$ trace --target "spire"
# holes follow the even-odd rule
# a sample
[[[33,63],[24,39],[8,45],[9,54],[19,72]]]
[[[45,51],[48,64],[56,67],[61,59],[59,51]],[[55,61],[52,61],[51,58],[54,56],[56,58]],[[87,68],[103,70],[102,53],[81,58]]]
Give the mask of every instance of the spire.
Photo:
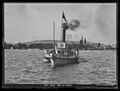
[[[82,34],[80,41],[80,44],[82,47],[83,43],[83,36]]]
[[[86,38],[84,38],[84,44],[86,44]]]
[[[82,34],[81,38],[82,44],[83,42],[83,36]]]
[[[83,34],[81,37],[81,40],[83,40]]]

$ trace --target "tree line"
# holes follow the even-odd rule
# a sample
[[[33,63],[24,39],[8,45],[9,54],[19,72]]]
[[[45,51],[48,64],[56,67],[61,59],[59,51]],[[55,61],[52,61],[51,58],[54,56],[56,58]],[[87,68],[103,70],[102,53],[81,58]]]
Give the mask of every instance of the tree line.
[[[50,49],[54,46],[52,44],[46,43],[48,44],[39,43],[27,44],[23,43],[19,43],[12,45],[14,44],[8,43],[4,43],[3,45],[4,49],[12,49],[10,48],[15,49],[37,49],[35,48],[43,50],[41,49]]]
[[[16,44],[8,43],[4,42],[3,45],[4,49],[42,49],[40,50],[47,49],[52,49],[53,48],[53,44],[51,43],[34,43],[28,44],[22,43],[20,42]],[[98,42],[97,46],[88,44],[81,44],[83,45],[79,44],[76,44],[72,43],[72,48],[77,49],[75,48],[82,50],[113,50],[117,48],[114,48],[110,45],[105,46],[107,47],[102,47],[100,42],[99,44]]]

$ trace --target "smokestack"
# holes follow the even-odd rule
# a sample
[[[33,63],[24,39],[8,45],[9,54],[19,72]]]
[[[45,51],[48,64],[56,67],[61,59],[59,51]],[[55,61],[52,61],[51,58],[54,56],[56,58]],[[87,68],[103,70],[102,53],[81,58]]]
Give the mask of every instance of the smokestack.
[[[73,31],[75,31],[80,25],[80,21],[78,20],[71,20],[69,24],[65,16],[64,12],[63,11],[62,20],[64,19],[65,21],[65,23],[62,22],[62,42],[65,42],[66,38],[66,30],[69,29]]]
[[[65,42],[66,36],[66,29],[63,29],[63,37],[62,42]]]
[[[65,21],[65,23],[62,22],[62,42],[65,42],[66,38],[66,30],[69,28],[66,17],[65,16],[64,12],[62,12],[62,21],[64,19]]]

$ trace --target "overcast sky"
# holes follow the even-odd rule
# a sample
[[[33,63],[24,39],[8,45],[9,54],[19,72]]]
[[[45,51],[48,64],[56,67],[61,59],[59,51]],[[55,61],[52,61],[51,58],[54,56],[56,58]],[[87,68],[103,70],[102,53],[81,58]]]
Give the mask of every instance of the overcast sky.
[[[69,40],[80,40],[82,34],[85,38],[86,36],[87,41],[98,42],[104,43],[107,44],[111,44],[116,43],[116,4],[114,3],[72,3],[46,3],[5,3],[4,6],[4,27],[5,41],[14,43],[30,41],[37,40],[44,40],[44,39],[48,40],[53,38],[53,22],[55,22],[56,39],[60,39],[61,28],[62,12],[63,10],[65,15],[65,16],[68,21],[68,22],[73,19],[76,19],[80,21],[80,27],[75,31],[74,32],[69,30],[67,31],[67,35],[70,35]]]

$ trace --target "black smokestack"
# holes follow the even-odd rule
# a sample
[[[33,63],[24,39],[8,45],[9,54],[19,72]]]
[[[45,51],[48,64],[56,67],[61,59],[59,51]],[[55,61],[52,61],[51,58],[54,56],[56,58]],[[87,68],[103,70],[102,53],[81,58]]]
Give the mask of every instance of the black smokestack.
[[[62,41],[65,42],[66,36],[66,29],[63,29],[63,37]]]
[[[66,36],[66,30],[69,28],[68,23],[64,23],[62,24],[63,30],[63,34],[62,41],[65,42]]]

